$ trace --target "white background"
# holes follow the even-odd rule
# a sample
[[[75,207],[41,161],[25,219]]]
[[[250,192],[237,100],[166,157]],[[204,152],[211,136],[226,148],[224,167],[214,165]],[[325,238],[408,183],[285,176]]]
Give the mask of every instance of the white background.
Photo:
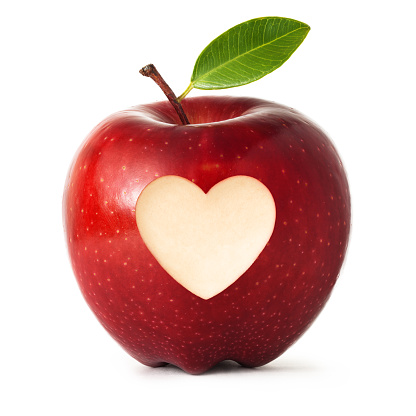
[[[195,1],[36,1],[3,2],[0,11],[0,86],[1,252],[0,317],[1,321],[0,414],[5,415],[191,415],[200,414],[363,415],[376,414],[415,415],[415,301],[415,171],[415,35],[411,1],[357,0],[342,3],[331,0],[228,2],[223,0]],[[330,301],[310,330],[280,358],[263,368],[249,370],[227,363],[201,376],[190,376],[175,368],[149,369],[130,358],[103,330],[86,305],[77,286],[66,253],[61,222],[61,201],[64,181],[72,156],[87,133],[105,116],[133,105],[165,99],[159,89],[137,71],[152,61],[178,95],[187,87],[196,57],[212,39],[229,28],[248,19],[270,15],[291,17],[308,23],[313,28],[303,44],[282,68],[253,84],[224,92],[235,95],[248,95],[272,100],[297,108],[320,124],[332,137],[348,171],[353,203],[353,228],[347,260]],[[194,90],[191,95],[216,94]]]

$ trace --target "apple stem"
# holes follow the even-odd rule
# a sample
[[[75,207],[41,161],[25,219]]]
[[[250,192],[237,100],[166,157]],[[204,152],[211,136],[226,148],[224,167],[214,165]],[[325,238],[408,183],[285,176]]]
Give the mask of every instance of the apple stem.
[[[145,66],[139,71],[143,76],[150,77],[162,90],[176,111],[183,125],[191,124],[190,123],[181,105],[176,96],[172,90],[162,77],[153,64],[150,64]]]

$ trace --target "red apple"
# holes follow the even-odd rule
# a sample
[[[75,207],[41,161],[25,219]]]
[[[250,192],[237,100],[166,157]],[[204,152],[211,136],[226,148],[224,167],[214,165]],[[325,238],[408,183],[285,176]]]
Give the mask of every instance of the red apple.
[[[169,101],[139,106],[112,115],[99,124],[85,140],[75,157],[66,182],[63,205],[64,225],[72,266],[83,295],[95,315],[107,331],[133,357],[145,365],[156,367],[170,363],[192,374],[202,373],[223,360],[233,360],[244,366],[261,366],[277,358],[304,333],[323,308],[337,279],[345,256],[350,228],[350,198],[347,180],[341,161],[331,141],[319,127],[297,111],[276,103],[251,98],[211,97],[186,98],[182,103],[191,124],[182,126]]]

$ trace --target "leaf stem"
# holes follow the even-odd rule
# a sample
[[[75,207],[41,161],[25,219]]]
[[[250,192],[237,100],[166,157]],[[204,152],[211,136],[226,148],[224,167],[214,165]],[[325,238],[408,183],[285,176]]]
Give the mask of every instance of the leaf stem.
[[[178,98],[178,102],[180,103],[193,88],[193,83],[191,82],[187,88]]]
[[[143,76],[150,77],[162,90],[174,108],[178,115],[183,125],[191,124],[190,123],[184,111],[180,102],[172,90],[162,77],[153,64],[149,64],[144,67],[139,71]]]

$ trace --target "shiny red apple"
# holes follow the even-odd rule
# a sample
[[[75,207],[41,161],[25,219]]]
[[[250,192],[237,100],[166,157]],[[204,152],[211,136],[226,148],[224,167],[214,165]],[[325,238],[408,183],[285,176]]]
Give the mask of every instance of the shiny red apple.
[[[304,333],[323,308],[338,277],[346,252],[350,227],[350,197],[346,175],[339,157],[331,141],[317,125],[295,110],[275,103],[257,99],[221,96],[188,98],[181,102],[191,124],[181,125],[173,107],[167,101],[135,107],[108,117],[93,130],[77,152],[67,178],[63,203],[64,225],[72,266],[83,295],[97,318],[109,333],[132,357],[149,366],[158,366],[170,363],[192,374],[202,373],[223,360],[234,360],[244,366],[261,366],[277,358]]]

